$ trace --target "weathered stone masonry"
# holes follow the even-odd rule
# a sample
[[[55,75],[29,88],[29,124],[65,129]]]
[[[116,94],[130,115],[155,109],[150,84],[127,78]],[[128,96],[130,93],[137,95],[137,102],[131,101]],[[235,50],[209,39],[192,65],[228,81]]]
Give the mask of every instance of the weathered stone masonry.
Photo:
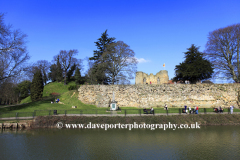
[[[112,99],[112,94],[114,90],[115,96],[115,100],[118,102],[118,106],[141,107],[161,107],[165,104],[168,104],[169,107],[179,107],[184,105],[193,106],[197,105],[201,107],[216,107],[220,106],[224,107],[228,107],[231,105],[238,106],[237,97],[240,84],[167,84],[157,85],[151,84],[153,85],[82,85],[79,89],[79,98],[83,103],[96,105],[98,107],[108,107]]]
[[[136,72],[135,83],[136,84],[146,84],[146,83],[150,84],[150,82],[153,84],[164,84],[168,83],[169,79],[168,75],[168,71],[166,70],[162,70],[160,71],[155,75],[152,74],[152,73],[149,75],[145,73],[140,71]]]

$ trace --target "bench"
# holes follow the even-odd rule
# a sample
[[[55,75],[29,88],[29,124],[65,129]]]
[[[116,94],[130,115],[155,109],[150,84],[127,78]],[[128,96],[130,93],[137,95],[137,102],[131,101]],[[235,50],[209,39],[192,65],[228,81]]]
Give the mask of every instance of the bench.
[[[186,111],[184,107],[182,110],[182,113],[186,113]]]
[[[196,110],[192,109],[189,111],[188,109],[189,113],[190,114],[194,114],[196,112],[194,111]],[[185,108],[183,108],[182,111],[182,113],[186,113]]]
[[[151,109],[143,109],[144,114],[154,114],[154,109],[151,113]]]
[[[213,108],[213,112],[218,113],[223,113],[224,109],[219,110],[218,108]]]
[[[182,113],[186,113],[186,111],[184,107],[182,110]]]
[[[195,110],[194,109],[190,109],[192,110],[188,113],[190,114],[194,114],[195,112]]]

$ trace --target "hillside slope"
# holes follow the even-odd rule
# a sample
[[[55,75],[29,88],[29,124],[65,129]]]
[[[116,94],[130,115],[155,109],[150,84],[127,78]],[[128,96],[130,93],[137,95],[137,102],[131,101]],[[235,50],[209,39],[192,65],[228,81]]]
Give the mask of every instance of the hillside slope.
[[[36,110],[52,110],[56,109],[71,110],[73,106],[77,106],[77,109],[96,109],[96,106],[92,105],[84,104],[79,100],[78,99],[78,91],[76,90],[70,90],[69,92],[68,87],[71,85],[77,85],[73,82],[68,83],[70,84],[65,85],[62,83],[57,82],[53,82],[48,84],[44,86],[43,95],[43,99],[39,101],[35,102],[32,102],[30,96],[22,100],[21,103],[23,105],[18,105],[12,108],[11,110],[24,112],[28,112]],[[61,103],[57,103],[51,104],[51,101],[55,101],[56,98],[59,98]],[[56,95],[54,96],[51,95]]]

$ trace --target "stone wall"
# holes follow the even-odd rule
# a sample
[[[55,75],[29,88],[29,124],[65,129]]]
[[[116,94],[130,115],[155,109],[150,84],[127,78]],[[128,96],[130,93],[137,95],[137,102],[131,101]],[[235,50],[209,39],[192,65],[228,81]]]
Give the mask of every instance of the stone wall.
[[[185,105],[205,107],[216,107],[220,106],[224,107],[228,107],[231,105],[238,107],[237,97],[238,93],[237,92],[240,86],[240,84],[167,84],[157,85],[151,84],[153,85],[82,85],[79,89],[79,98],[83,103],[96,105],[98,107],[108,107],[112,99],[113,90],[115,95],[118,106],[141,107],[162,107],[165,103],[170,107],[179,107]]]

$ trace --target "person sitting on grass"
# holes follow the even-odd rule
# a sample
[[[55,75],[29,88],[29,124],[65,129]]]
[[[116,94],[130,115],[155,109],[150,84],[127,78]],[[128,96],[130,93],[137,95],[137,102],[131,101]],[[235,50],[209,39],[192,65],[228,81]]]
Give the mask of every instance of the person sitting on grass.
[[[51,101],[51,105],[52,104],[55,102]]]
[[[61,100],[57,99],[56,102],[57,103]]]

